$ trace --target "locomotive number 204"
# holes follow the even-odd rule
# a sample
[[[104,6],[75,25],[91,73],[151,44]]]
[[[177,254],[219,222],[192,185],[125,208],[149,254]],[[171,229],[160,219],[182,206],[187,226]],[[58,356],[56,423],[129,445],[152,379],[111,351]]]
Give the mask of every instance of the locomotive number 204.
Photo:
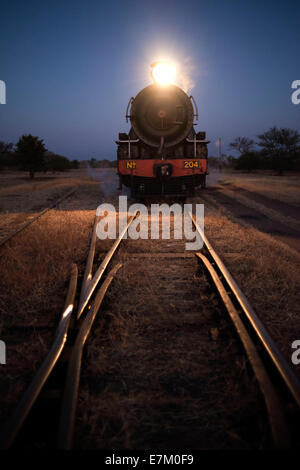
[[[196,159],[196,161],[190,160],[192,161],[184,161],[184,163],[183,167],[186,169],[195,168],[199,168],[199,163]]]

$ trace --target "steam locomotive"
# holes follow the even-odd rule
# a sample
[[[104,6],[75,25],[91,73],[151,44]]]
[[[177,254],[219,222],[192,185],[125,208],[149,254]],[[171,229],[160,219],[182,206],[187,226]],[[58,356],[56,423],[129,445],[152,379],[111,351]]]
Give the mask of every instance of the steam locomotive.
[[[200,186],[205,188],[207,169],[207,147],[206,132],[196,132],[194,128],[194,118],[198,119],[198,110],[194,98],[186,94],[181,88],[172,84],[164,85],[153,83],[140,91],[135,98],[131,98],[128,104],[126,112],[126,121],[130,120],[131,126],[129,134],[119,133],[117,156],[118,156],[118,173],[120,181],[120,188],[124,185],[130,188],[132,197],[144,195],[164,195],[181,196],[194,195],[195,189]]]

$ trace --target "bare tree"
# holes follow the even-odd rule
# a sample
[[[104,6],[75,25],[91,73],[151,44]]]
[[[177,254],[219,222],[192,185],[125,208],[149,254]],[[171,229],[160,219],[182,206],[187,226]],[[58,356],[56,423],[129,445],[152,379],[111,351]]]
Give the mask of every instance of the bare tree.
[[[15,144],[11,143],[6,143],[2,141],[0,141],[0,155],[4,155],[11,151],[13,149],[13,145]]]
[[[237,137],[233,142],[229,144],[230,147],[235,150],[239,152],[241,155],[249,152],[253,149],[254,143],[254,141],[253,140],[246,137]]]

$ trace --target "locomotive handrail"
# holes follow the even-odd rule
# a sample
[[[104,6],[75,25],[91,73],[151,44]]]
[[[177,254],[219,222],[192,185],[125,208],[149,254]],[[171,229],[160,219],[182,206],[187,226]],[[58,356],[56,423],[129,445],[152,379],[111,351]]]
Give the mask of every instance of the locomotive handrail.
[[[206,140],[191,139],[187,138],[186,137],[186,141],[189,142],[194,143],[192,142],[201,143],[210,143],[210,141]]]
[[[129,113],[128,115],[129,109],[134,100],[134,97],[131,97],[128,103],[126,111],[126,122],[128,122],[128,118],[132,117],[131,116]]]
[[[140,139],[134,139],[136,140],[130,139],[128,140],[122,140],[114,141],[118,144],[123,143],[136,143],[140,141]]]
[[[208,143],[211,141],[203,140],[197,140],[196,135],[196,133],[194,139],[192,139],[186,138],[186,141],[192,143],[194,143],[194,157],[195,159],[197,155],[197,151],[196,144],[199,143]]]
[[[193,96],[191,95],[190,94],[189,98],[194,106],[196,111],[196,113],[194,113],[194,116],[198,122],[198,108],[195,100]]]
[[[164,136],[161,136],[160,140],[160,144],[158,148],[158,154],[161,155],[162,153],[162,152],[164,145]],[[162,158],[163,160],[163,156],[162,154]]]
[[[128,140],[122,140],[116,141],[117,144],[124,143],[128,143],[128,157],[130,160],[131,156],[131,146],[130,148],[131,143],[135,143],[139,142],[140,139],[136,139],[132,140],[130,139]]]

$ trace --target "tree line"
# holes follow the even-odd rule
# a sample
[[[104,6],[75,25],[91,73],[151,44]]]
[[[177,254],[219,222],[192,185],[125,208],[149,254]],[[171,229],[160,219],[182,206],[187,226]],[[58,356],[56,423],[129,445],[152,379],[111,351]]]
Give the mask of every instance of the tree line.
[[[239,157],[235,158],[231,157],[227,158],[228,164],[238,170],[245,170],[249,171],[259,169],[277,170],[281,174],[286,170],[300,171],[300,136],[297,130],[286,128],[278,128],[274,126],[267,131],[257,136],[258,140],[256,142],[246,137],[237,137],[234,141],[230,143],[229,147],[239,153]]]
[[[71,161],[67,158],[47,150],[43,141],[37,137],[30,134],[20,136],[16,146],[12,143],[6,143],[0,140],[0,169],[17,169],[29,172],[30,177],[33,178],[36,172],[44,172],[49,171],[53,172],[79,168],[79,163],[76,159]]]
[[[97,160],[96,158],[92,157],[91,159],[87,161],[88,165],[92,168],[116,168],[117,166],[117,160],[113,160],[113,161],[107,159]]]
[[[245,170],[250,171],[258,169],[273,170],[277,170],[281,174],[286,170],[300,171],[300,136],[297,130],[286,128],[278,128],[274,126],[267,131],[257,136],[258,141],[244,137],[238,137],[229,145],[230,149],[237,151],[240,155],[236,158],[230,156],[220,160],[219,158],[211,157],[209,159],[210,166],[228,166],[238,170]],[[0,141],[0,170],[4,168],[28,171],[32,179],[37,171],[51,171],[53,172],[79,168],[79,163],[76,159],[71,161],[65,157],[48,151],[45,146],[43,140],[35,136],[30,134],[26,135],[22,135],[16,145]],[[112,162],[106,159],[98,161],[93,157],[86,163],[93,168],[102,167],[115,167],[117,162]]]

